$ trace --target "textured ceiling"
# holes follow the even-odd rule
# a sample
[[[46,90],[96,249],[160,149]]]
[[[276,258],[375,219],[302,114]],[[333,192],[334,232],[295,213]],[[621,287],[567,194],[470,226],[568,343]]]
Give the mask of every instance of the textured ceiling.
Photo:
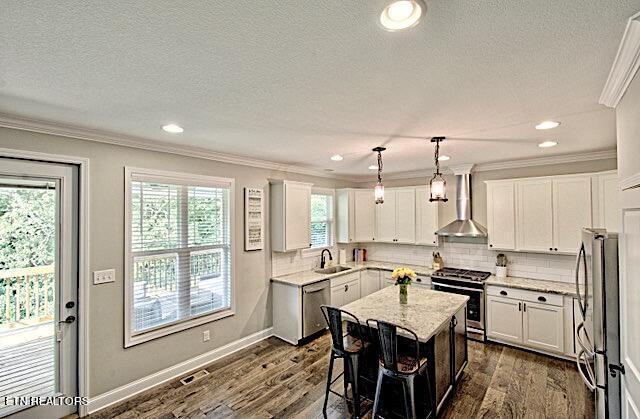
[[[378,17],[385,0],[277,1],[216,0],[206,1],[40,1],[3,0],[0,16],[0,112],[148,139],[207,148],[212,150],[345,173],[367,173],[367,166],[374,161],[370,148],[383,144],[389,148],[384,155],[385,169],[391,173],[432,167],[432,146],[421,138],[440,135],[454,138],[442,144],[442,153],[452,156],[450,164],[491,162],[613,148],[615,144],[614,112],[596,104],[629,17],[640,9],[640,0],[579,1],[555,0],[427,0],[427,17],[415,28],[394,34],[380,29]],[[559,119],[563,126],[549,131],[535,131],[533,124],[544,119]],[[159,126],[169,122],[182,124],[186,132],[178,136],[163,133]],[[541,150],[535,144],[544,139],[558,140],[559,147]],[[346,156],[342,163],[328,160],[336,152]]]

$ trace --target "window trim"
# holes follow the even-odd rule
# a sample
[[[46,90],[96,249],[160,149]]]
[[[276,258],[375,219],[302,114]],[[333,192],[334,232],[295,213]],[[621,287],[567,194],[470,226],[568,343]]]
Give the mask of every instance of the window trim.
[[[314,247],[306,249],[302,249],[301,252],[303,257],[307,257],[320,255],[323,249],[327,248],[331,249],[335,248],[336,244],[336,200],[335,189],[327,188],[316,187],[312,187],[311,195],[326,195],[332,197],[332,207],[331,230],[330,237],[331,235],[331,244],[327,246],[323,247]]]
[[[235,179],[159,170],[125,166],[124,232],[125,236],[124,257],[124,284],[125,288],[124,309],[124,347],[126,348],[185,330],[207,323],[235,315],[236,305],[236,277],[235,273],[236,253],[235,226]],[[141,176],[146,179],[155,180],[161,183],[173,183],[185,185],[211,187],[216,185],[229,187],[229,220],[231,264],[230,269],[230,308],[217,311],[173,322],[153,328],[141,333],[133,334],[131,325],[133,306],[133,281],[130,261],[132,257],[131,246],[131,225],[132,221],[131,200],[131,183],[135,176]]]

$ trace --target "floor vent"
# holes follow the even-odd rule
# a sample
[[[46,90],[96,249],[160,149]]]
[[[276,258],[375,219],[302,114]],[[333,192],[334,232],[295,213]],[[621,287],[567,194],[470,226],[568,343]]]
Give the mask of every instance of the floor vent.
[[[205,370],[200,370],[180,380],[180,382],[184,385],[186,385],[192,383],[205,377],[209,375],[209,372]]]

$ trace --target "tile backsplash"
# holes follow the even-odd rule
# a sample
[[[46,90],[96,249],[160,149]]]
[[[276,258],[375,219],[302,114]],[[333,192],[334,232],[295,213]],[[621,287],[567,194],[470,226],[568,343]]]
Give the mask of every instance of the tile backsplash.
[[[437,248],[422,246],[375,243],[370,243],[361,246],[367,249],[368,259],[370,260],[430,266],[432,261],[432,252],[436,251],[440,253],[443,258],[445,266],[488,271],[495,273],[495,260],[498,253],[506,254],[508,261],[508,275],[513,276],[564,282],[574,282],[575,256],[516,252],[496,251],[488,249],[486,243],[460,242],[445,241],[440,243]]]

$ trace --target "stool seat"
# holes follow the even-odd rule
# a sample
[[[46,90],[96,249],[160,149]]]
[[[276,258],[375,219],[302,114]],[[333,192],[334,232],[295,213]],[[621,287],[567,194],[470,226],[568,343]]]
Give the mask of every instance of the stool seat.
[[[358,353],[367,348],[371,345],[371,343],[352,336],[348,335],[343,338],[343,343],[344,351],[350,353]]]
[[[420,358],[418,364],[413,357],[405,356],[399,356],[397,362],[397,372],[404,374],[412,374],[418,372],[422,372],[427,366],[427,358]]]

